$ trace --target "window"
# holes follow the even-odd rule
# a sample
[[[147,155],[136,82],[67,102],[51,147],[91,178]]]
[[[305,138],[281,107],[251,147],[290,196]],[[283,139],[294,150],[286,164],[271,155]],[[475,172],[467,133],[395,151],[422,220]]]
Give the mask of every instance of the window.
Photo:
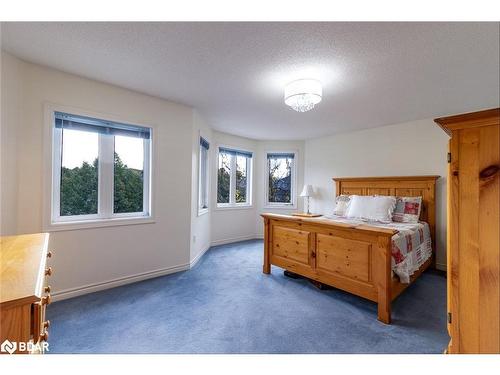
[[[208,174],[209,162],[209,143],[202,137],[200,137],[199,156],[199,187],[198,210],[199,214],[207,211],[209,206],[208,199],[209,173]]]
[[[54,112],[53,151],[52,223],[61,222],[107,219],[113,219],[123,217],[150,217],[150,174],[151,128],[123,124],[59,112]]]
[[[270,206],[294,206],[296,201],[295,194],[295,153],[286,153],[267,153],[267,195],[266,205]]]
[[[217,207],[245,206],[251,206],[251,175],[252,153],[246,151],[242,151],[221,147],[219,148],[217,182]]]

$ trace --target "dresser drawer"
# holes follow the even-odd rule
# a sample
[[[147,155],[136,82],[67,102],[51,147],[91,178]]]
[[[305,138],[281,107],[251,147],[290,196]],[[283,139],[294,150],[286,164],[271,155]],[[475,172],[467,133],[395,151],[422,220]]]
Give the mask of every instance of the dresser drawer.
[[[44,354],[44,347],[42,343],[48,341],[48,328],[51,323],[45,320],[45,314],[46,304],[42,303],[42,301],[32,304],[32,314],[31,318],[32,326],[32,335],[31,342],[34,344],[30,350],[30,354]]]
[[[46,318],[46,307],[50,302],[50,295],[48,295],[43,297],[41,301],[36,303],[32,304],[32,312],[31,316],[32,328],[31,333],[33,342],[36,343],[40,341],[47,341],[48,337],[48,330],[50,326],[50,322]]]
[[[45,312],[46,305],[50,303],[50,288],[47,288],[47,277],[52,274],[52,270],[47,264],[48,258],[52,258],[52,253],[48,251],[49,233],[39,233],[14,236],[0,236],[0,246],[2,250],[2,266],[0,270],[0,311],[0,342],[7,340],[18,343],[17,347],[10,347],[14,353],[41,353],[46,346],[45,342],[48,338],[47,330],[50,323],[46,321]]]
[[[32,339],[33,343],[38,343],[44,341],[48,341],[48,330],[50,325],[50,321],[46,320],[46,306],[51,303],[51,288],[49,284],[49,279],[52,274],[52,268],[46,265],[44,276],[44,280],[41,299],[37,302],[32,304],[31,325],[31,331]],[[51,258],[52,254],[50,251],[47,254],[47,258]]]
[[[32,304],[31,321],[32,330],[31,328],[32,339],[34,343],[38,342],[41,334],[45,315],[45,305],[43,305],[39,302]]]

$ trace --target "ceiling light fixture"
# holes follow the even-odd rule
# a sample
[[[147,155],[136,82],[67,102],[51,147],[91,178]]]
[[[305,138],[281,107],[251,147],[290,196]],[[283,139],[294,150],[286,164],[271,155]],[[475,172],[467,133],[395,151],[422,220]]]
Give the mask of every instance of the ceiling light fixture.
[[[322,98],[322,86],[319,81],[311,79],[301,79],[292,82],[285,86],[284,97],[285,104],[289,106],[297,112],[306,112],[313,109],[315,105],[321,102]]]

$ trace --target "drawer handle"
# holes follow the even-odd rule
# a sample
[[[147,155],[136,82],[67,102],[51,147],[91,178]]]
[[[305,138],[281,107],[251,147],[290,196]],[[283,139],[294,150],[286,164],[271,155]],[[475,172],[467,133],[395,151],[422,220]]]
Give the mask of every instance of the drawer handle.
[[[52,251],[48,251],[47,254],[47,258],[51,258],[53,254]]]
[[[47,296],[41,298],[41,304],[44,305],[49,305],[51,302],[51,297],[49,293]]]
[[[47,330],[46,330],[41,334],[40,335],[40,341],[44,341],[47,342],[48,340],[49,335]]]
[[[53,268],[49,267],[45,270],[45,275],[47,276],[51,276],[52,274],[52,269]]]
[[[50,293],[51,291],[51,286],[49,285],[45,287],[44,290],[45,293]]]
[[[44,328],[47,329],[50,327],[50,320],[48,320],[44,322],[43,325]]]

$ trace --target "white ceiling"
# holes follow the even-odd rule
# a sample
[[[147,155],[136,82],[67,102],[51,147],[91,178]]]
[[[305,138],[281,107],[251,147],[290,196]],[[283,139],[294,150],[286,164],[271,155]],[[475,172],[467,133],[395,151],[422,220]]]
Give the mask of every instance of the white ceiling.
[[[2,23],[2,48],[22,59],[101,81],[110,83],[195,107],[214,129],[256,139],[304,139],[342,132],[499,106],[500,79],[499,74],[499,23]],[[283,88],[286,83],[299,78],[315,78],[323,82],[324,96],[318,107],[308,113],[296,113],[283,104]]]

